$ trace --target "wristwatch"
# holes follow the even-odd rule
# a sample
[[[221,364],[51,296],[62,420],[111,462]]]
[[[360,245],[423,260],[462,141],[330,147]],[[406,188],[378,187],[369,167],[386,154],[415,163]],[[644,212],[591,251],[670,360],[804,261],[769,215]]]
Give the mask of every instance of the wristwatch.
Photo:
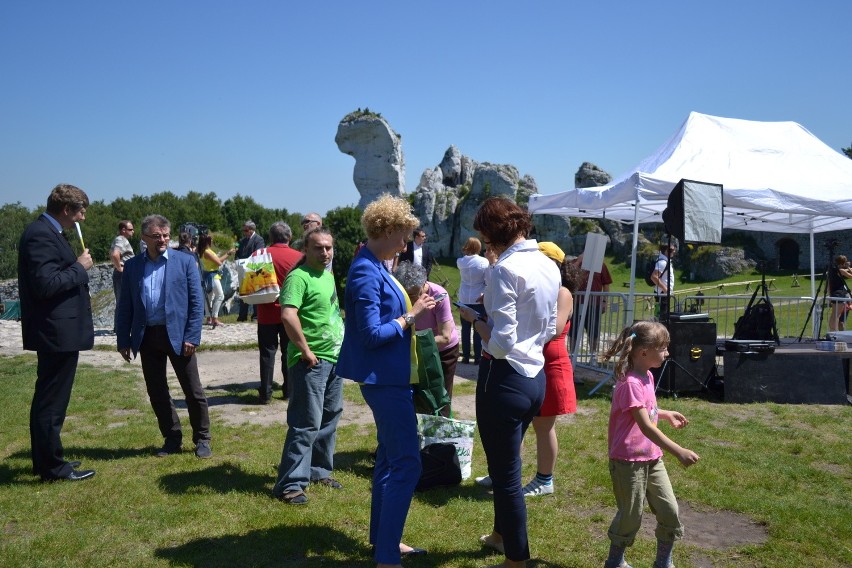
[[[410,313],[403,314],[403,318],[405,322],[408,327],[412,327],[414,325],[415,319],[416,319],[414,315]]]

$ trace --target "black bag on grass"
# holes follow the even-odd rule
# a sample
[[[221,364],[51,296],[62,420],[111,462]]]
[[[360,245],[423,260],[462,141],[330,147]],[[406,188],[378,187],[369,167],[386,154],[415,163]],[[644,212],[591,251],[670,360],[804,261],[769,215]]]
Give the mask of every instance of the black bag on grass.
[[[433,487],[457,485],[461,483],[462,479],[461,469],[455,444],[450,443],[434,443],[426,446],[420,451],[422,467],[421,475],[416,487],[416,491],[422,491]]]

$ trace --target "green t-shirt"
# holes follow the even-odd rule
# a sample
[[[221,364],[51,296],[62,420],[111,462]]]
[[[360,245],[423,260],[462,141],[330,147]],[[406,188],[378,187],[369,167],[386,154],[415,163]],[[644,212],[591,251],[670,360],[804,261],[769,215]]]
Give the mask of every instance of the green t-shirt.
[[[334,279],[331,273],[324,270],[317,271],[303,265],[290,271],[280,293],[279,299],[281,306],[291,306],[297,308],[302,330],[309,347],[316,357],[333,363],[337,361],[343,338],[344,331]],[[301,353],[291,341],[288,346],[288,367],[292,367],[300,360]]]

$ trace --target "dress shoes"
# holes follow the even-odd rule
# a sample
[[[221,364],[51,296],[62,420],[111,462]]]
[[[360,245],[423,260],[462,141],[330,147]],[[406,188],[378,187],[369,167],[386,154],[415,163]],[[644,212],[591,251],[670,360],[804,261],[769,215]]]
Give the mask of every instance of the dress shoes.
[[[428,554],[427,550],[420,548],[412,547],[411,550],[403,552],[401,550],[400,555],[403,559],[404,558],[416,556],[422,556]]]
[[[155,453],[156,457],[162,458],[170,456],[170,455],[180,453],[182,448],[182,444],[180,441],[170,440],[166,440],[162,448]]]
[[[72,469],[76,469],[77,468],[81,465],[81,461],[72,461],[68,462],[68,464]],[[32,471],[33,475],[39,475],[39,472],[33,467]]]
[[[42,482],[65,481],[80,481],[91,478],[97,473],[93,470],[72,470],[70,473],[63,477],[53,478],[43,478]]]

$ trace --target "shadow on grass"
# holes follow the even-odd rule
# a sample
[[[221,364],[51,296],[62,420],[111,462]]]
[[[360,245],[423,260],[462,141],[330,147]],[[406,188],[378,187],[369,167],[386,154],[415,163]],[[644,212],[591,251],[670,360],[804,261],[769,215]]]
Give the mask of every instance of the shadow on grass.
[[[328,526],[310,525],[284,525],[271,529],[252,531],[244,534],[198,539],[174,547],[157,549],[154,555],[175,565],[201,567],[257,566],[315,567],[373,567],[372,548],[366,541],[359,541],[344,533]],[[463,559],[479,563],[498,558],[483,550],[439,553],[431,552],[425,556],[413,557],[404,561],[406,567],[422,568],[454,564]],[[527,566],[538,568],[563,568],[559,565],[537,560],[531,560]]]
[[[261,566],[285,566],[289,567],[328,566],[339,567],[372,566],[370,548],[366,542],[359,542],[343,532],[324,526],[311,525],[291,526],[282,525],[272,529],[251,531],[245,534],[227,535],[215,538],[197,539],[175,547],[157,549],[154,555],[176,565],[200,567]]]
[[[144,456],[152,456],[156,450],[152,447],[146,448],[79,448],[67,445],[64,452],[66,460],[71,461],[77,460],[84,462],[82,468],[87,469],[87,461],[106,461]],[[20,450],[4,458],[7,462],[0,465],[0,486],[16,483],[39,482],[37,478],[33,476],[31,466],[31,455],[29,450]],[[25,460],[26,466],[15,468],[9,466],[7,461],[14,459]]]
[[[338,471],[346,471],[351,473],[356,476],[371,480],[373,476],[374,459],[369,451],[363,450],[355,450],[353,451],[337,451],[334,455],[334,469]]]
[[[183,494],[211,490],[222,494],[236,492],[267,495],[268,491],[269,476],[245,473],[240,466],[232,463],[228,462],[195,471],[188,471],[164,475],[158,482],[164,491],[174,494]]]
[[[463,482],[459,486],[437,487],[415,493],[415,498],[419,501],[434,507],[439,507],[455,499],[462,498],[476,500],[492,500],[491,492],[477,485],[473,485],[468,482]],[[371,480],[373,476],[374,459],[369,451],[363,450],[336,452],[334,458],[335,470],[348,472],[356,476]]]

